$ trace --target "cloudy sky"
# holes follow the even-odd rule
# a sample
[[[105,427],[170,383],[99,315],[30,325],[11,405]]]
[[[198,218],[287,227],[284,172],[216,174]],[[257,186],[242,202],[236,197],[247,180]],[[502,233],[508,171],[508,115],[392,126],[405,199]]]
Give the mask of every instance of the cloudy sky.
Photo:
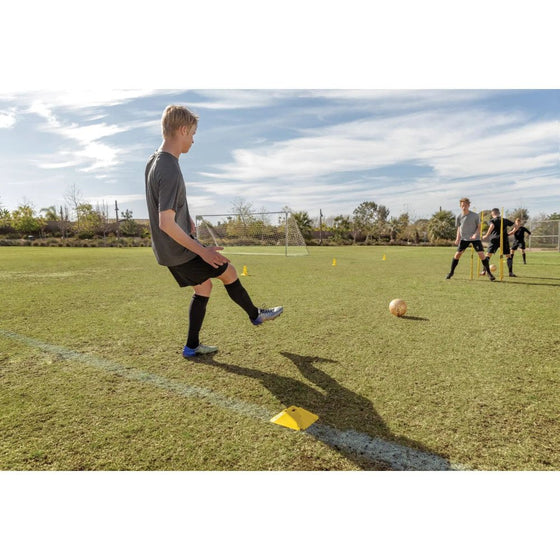
[[[161,143],[159,120],[164,107],[172,102],[186,104],[201,117],[193,149],[180,159],[194,213],[228,213],[236,201],[245,200],[259,210],[277,211],[286,206],[298,211],[307,210],[311,216],[349,214],[362,202],[372,200],[389,208],[393,217],[407,211],[414,218],[428,217],[440,207],[455,211],[460,197],[469,195],[476,209],[528,207],[531,216],[560,210],[560,90],[358,89],[262,89],[49,91],[21,91],[0,93],[0,202],[10,210],[27,201],[37,209],[65,204],[64,195],[73,184],[86,200],[132,210],[135,218],[146,218],[143,176],[146,159]]]

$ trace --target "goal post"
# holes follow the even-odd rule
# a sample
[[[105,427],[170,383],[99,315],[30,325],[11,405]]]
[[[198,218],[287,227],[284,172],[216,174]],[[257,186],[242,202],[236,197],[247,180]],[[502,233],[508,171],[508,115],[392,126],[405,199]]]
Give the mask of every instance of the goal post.
[[[224,253],[231,254],[278,255],[283,256],[304,256],[309,254],[304,238],[300,231],[296,220],[288,210],[280,212],[239,213],[196,215],[196,222],[197,239],[203,244],[224,247]]]
[[[560,251],[560,220],[539,220],[535,219],[530,221],[527,227],[531,232],[528,241],[528,248],[531,249]]]

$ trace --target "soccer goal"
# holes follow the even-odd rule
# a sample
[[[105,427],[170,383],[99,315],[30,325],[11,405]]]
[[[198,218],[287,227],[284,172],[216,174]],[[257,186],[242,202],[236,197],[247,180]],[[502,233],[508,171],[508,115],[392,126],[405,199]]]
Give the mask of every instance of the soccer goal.
[[[203,215],[196,216],[197,239],[204,244],[224,247],[224,253],[231,254],[275,255],[288,256],[301,256],[308,255],[308,249],[296,221],[290,212],[270,212],[239,214]]]
[[[526,226],[531,232],[528,243],[528,249],[551,250],[560,251],[560,220],[533,220]]]

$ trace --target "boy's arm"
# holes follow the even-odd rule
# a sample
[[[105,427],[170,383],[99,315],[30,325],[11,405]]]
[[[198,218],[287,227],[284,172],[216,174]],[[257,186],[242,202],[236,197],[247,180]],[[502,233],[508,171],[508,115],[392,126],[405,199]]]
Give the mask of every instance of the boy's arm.
[[[495,224],[491,223],[489,228],[487,232],[482,238],[482,240],[486,240],[489,236],[493,230],[494,229],[494,225]]]
[[[459,245],[460,241],[460,226],[458,226],[457,229],[457,231],[455,245]]]
[[[225,263],[231,262],[217,251],[223,250],[223,247],[206,247],[202,245],[196,240],[189,236],[175,221],[175,211],[171,209],[159,213],[159,228],[163,231],[179,244],[201,257],[206,262],[216,268]]]

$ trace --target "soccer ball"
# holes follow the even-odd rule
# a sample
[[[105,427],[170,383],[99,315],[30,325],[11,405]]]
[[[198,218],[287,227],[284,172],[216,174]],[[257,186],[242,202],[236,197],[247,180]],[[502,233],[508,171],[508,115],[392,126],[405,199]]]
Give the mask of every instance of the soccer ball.
[[[389,307],[390,312],[395,316],[400,317],[405,314],[407,309],[407,305],[405,301],[401,299],[395,299],[390,302]]]
[[[491,264],[490,267],[489,266],[491,272],[495,272],[497,270],[497,266],[495,264]]]

